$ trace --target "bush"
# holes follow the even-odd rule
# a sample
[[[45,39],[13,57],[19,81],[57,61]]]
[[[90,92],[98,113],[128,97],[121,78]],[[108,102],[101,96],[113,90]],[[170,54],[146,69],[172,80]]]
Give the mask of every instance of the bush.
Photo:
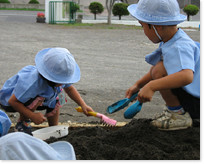
[[[186,5],[183,10],[187,15],[187,20],[189,21],[190,19],[190,15],[193,16],[197,14],[199,10],[199,8],[195,5]]]
[[[10,3],[10,1],[8,0],[0,0],[0,3]]]
[[[104,10],[104,8],[102,4],[98,2],[92,2],[91,4],[90,2],[89,8],[90,12],[94,14],[94,18],[96,21],[96,14],[99,14],[103,12]]]
[[[39,4],[38,0],[30,0],[29,3],[30,4]]]
[[[115,16],[119,16],[119,20],[121,20],[121,16],[125,15],[129,15],[129,13],[127,9],[128,5],[129,4],[123,3],[118,3],[114,4],[112,11],[113,15]]]

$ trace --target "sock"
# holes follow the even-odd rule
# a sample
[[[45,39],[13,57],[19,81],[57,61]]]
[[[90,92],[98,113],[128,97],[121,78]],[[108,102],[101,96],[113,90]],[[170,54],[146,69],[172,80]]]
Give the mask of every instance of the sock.
[[[172,111],[170,112],[175,112],[180,114],[184,114],[185,112],[182,106],[180,105],[181,106],[177,106],[173,107],[167,106],[168,110]]]

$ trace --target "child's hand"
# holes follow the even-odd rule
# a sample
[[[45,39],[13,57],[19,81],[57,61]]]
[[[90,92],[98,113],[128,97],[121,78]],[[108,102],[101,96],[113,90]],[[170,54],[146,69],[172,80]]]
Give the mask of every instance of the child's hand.
[[[38,112],[39,113],[33,113],[33,115],[31,119],[36,125],[37,123],[37,125],[42,123],[47,120],[45,116],[44,118],[44,115],[42,113]]]
[[[87,113],[90,112],[94,112],[94,110],[89,106],[83,106],[82,109],[84,114],[88,116],[91,116]]]
[[[154,96],[154,91],[148,86],[150,85],[145,85],[139,92],[137,98],[139,102],[144,103],[152,100],[153,94]]]
[[[132,96],[132,95],[138,91],[139,91],[140,88],[136,85],[134,85],[130,87],[126,92],[126,96],[124,97],[129,98]]]

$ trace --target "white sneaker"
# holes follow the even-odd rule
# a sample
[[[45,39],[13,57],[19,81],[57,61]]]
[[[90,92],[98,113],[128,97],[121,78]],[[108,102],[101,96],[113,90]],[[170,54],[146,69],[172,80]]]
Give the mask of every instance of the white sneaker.
[[[192,126],[192,120],[188,112],[183,113],[185,114],[179,114],[174,112],[168,111],[170,110],[165,110],[161,115],[157,115],[153,121],[152,120],[151,125],[155,126],[156,127],[161,130],[177,130],[184,129],[188,128]]]

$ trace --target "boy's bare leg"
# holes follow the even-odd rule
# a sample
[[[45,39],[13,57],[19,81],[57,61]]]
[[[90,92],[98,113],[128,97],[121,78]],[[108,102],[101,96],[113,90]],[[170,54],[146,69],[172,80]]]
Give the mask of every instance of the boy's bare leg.
[[[180,102],[179,102],[177,97],[173,94],[171,90],[167,90],[163,91],[160,91],[160,93],[162,96],[162,97],[166,103],[167,106],[171,107],[180,106]]]
[[[185,129],[192,126],[192,120],[188,112],[184,113],[183,112],[181,107],[179,112],[175,110],[175,112],[172,112],[166,111],[155,117],[155,118],[151,123],[153,126],[158,128],[162,130],[174,130]],[[161,94],[168,108],[171,107],[179,107],[180,105],[180,103],[178,99],[172,92],[169,88],[168,90],[164,90],[160,91]],[[158,79],[167,76],[167,73],[162,61],[161,61],[151,69],[152,80],[153,79]]]
[[[53,126],[58,125],[59,117],[59,110],[57,110],[55,114],[55,115],[48,117],[47,118],[49,126]]]
[[[181,105],[180,104],[180,103],[177,97],[173,94],[171,90],[162,90],[161,92],[160,90],[160,95],[161,93],[162,97],[166,103],[166,105],[172,107]],[[162,61],[156,64],[156,65],[152,67],[151,72],[152,79],[157,79],[161,78],[168,75],[167,74],[167,73]]]

